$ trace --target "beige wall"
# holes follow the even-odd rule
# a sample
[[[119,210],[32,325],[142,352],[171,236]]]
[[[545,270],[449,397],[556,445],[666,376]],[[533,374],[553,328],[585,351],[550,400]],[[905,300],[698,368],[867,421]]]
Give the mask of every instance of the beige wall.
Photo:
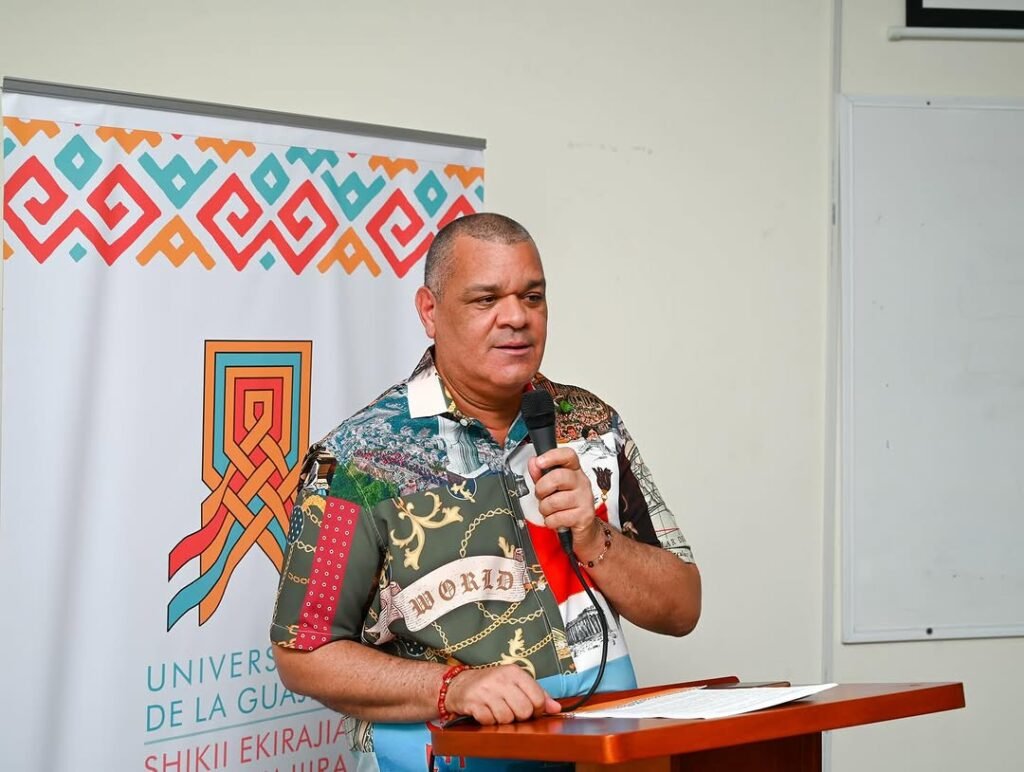
[[[2,27],[0,74],[237,104],[487,137],[487,205],[521,219],[538,237],[552,287],[552,328],[545,370],[553,377],[592,386],[620,408],[696,551],[706,579],[706,612],[697,634],[679,641],[636,635],[639,674],[648,682],[735,672],[743,677],[814,681],[820,677],[824,295],[828,245],[830,8],[811,0],[759,4],[707,2],[468,2],[309,3],[193,2],[166,5],[152,18],[137,4],[104,0],[88,4],[66,0],[46,7],[24,4]]]
[[[1024,44],[1019,42],[963,41],[887,41],[886,34],[888,27],[904,25],[905,0],[847,0],[842,3],[842,90],[849,94],[879,94],[1024,98]]]
[[[833,734],[834,772],[870,769],[906,772],[946,770],[1016,771],[1021,768],[1017,702],[1012,690],[1021,683],[1024,639],[945,641],[841,645],[837,615],[833,652],[834,678],[845,681],[923,680],[963,680],[968,710]],[[904,23],[904,0],[848,0],[842,5],[842,91],[851,94],[921,95],[1024,99],[1024,43],[1002,42],[886,41],[886,28]],[[838,573],[834,601],[839,609]]]
[[[827,488],[827,325],[832,87],[832,5],[824,0],[778,0],[758,3],[580,0],[480,3],[467,0],[285,3],[186,0],[149,12],[151,4],[109,0],[25,3],[3,0],[0,9],[0,74],[487,137],[487,205],[517,217],[533,230],[545,257],[553,305],[547,374],[596,388],[621,410],[698,555],[705,581],[705,614],[696,633],[677,642],[637,632],[632,638],[639,676],[647,683],[730,673],[749,679],[818,680],[831,659],[841,680],[966,679],[971,711],[836,735],[834,769],[1010,768],[964,763],[949,738],[967,736],[975,759],[999,715],[994,676],[1010,671],[1019,641],[822,647],[831,552],[823,562],[823,502]],[[847,92],[1021,95],[1024,45],[985,43],[886,43],[883,28],[902,21],[902,0],[856,0],[843,11],[842,84]]]

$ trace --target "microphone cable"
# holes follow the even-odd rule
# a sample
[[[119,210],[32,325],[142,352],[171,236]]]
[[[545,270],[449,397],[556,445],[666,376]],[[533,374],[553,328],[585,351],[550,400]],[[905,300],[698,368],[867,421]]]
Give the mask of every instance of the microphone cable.
[[[600,665],[595,678],[588,691],[573,704],[562,708],[562,712],[573,712],[588,702],[596,691],[603,677],[607,661],[610,634],[608,621],[603,609],[582,574],[581,568],[575,555],[570,548],[567,552],[568,561],[578,580],[597,612],[602,632],[602,651]]]

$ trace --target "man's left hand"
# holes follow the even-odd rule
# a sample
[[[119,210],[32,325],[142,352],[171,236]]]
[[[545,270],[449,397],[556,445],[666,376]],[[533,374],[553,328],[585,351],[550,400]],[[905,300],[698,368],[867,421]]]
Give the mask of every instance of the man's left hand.
[[[595,516],[593,488],[589,479],[582,470],[578,456],[572,448],[560,447],[546,452],[540,456],[529,459],[528,468],[535,485],[541,515],[545,518],[545,525],[553,529],[564,527],[572,530],[574,544],[586,544],[601,538],[601,531],[594,526]]]

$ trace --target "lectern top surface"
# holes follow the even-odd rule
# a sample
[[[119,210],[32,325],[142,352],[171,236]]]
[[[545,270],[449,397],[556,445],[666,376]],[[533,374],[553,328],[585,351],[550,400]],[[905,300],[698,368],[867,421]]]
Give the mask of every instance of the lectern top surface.
[[[962,683],[902,683],[842,684],[802,700],[759,711],[726,718],[703,720],[596,718],[580,719],[553,717],[494,727],[464,726],[432,730],[432,747],[437,754],[595,763],[612,763],[696,752],[801,735],[960,708],[965,706]],[[616,699],[631,693],[608,693],[602,699]]]

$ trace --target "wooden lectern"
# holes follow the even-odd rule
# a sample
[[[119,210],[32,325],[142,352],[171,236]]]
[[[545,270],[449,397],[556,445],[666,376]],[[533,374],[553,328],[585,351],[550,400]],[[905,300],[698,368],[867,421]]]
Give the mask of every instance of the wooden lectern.
[[[464,725],[447,729],[431,728],[434,754],[575,762],[578,772],[597,772],[601,770],[631,770],[635,772],[741,772],[752,769],[761,772],[821,772],[821,738],[824,731],[961,708],[965,705],[962,683],[891,683],[887,684],[843,684],[807,698],[768,709],[726,718],[703,720],[569,718],[550,717],[522,723],[491,727]],[[649,693],[661,687],[595,695],[593,703]],[[677,685],[733,685],[739,679],[728,677]]]

